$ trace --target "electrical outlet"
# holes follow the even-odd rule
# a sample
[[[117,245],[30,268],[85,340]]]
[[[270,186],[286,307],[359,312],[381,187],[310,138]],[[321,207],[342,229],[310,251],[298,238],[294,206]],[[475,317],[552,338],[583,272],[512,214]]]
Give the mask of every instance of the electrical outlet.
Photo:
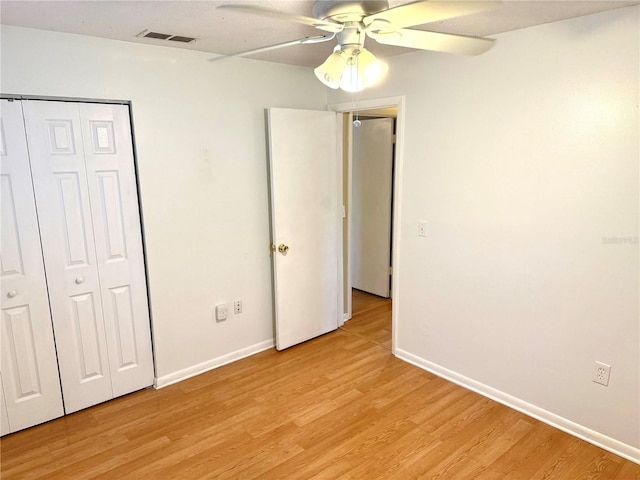
[[[234,302],[234,314],[238,314],[242,313],[242,300],[238,300]]]
[[[227,319],[228,315],[228,308],[227,304],[220,304],[215,307],[215,316],[217,321],[223,321]]]
[[[593,376],[593,382],[606,386],[608,386],[609,381],[610,377],[611,366],[600,362],[596,361],[594,365]]]

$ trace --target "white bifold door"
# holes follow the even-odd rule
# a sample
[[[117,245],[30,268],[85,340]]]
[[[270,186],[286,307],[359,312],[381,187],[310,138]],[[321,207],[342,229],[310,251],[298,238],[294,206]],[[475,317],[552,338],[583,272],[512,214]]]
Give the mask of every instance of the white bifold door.
[[[150,329],[140,223],[128,107],[120,105],[38,101],[3,102],[3,118],[5,103],[22,104],[33,186],[30,195],[37,208],[37,224],[35,233],[29,237],[37,240],[43,256],[47,290],[42,296],[50,307],[49,330],[52,320],[59,370],[59,389],[61,383],[65,412],[69,413],[151,385],[153,380],[153,370]],[[11,407],[13,400],[8,393],[3,347],[2,381],[11,432],[15,430]],[[4,293],[5,238],[2,234],[3,294]],[[24,216],[17,215],[17,230],[23,230]],[[3,233],[5,228],[3,191]],[[51,365],[55,365],[55,354]]]
[[[0,151],[1,165],[0,198],[1,239],[0,246],[1,268],[1,350],[2,414],[0,423],[2,435],[64,415],[56,355],[42,255],[23,117],[20,103],[3,100],[1,107],[0,130]]]

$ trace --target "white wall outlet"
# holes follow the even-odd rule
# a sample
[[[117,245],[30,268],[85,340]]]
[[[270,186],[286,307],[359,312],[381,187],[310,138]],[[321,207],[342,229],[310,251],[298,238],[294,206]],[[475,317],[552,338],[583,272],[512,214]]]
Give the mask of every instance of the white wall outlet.
[[[593,382],[606,386],[608,386],[609,381],[610,377],[611,366],[600,362],[596,361],[594,365],[593,376]]]
[[[426,221],[420,221],[418,224],[418,236],[423,237],[427,237],[428,232],[427,231],[427,226],[428,226]]]
[[[215,307],[215,316],[217,321],[222,321],[227,319],[228,315],[228,308],[227,304],[220,304]]]
[[[238,314],[242,313],[242,300],[236,300],[234,303],[234,314]]]

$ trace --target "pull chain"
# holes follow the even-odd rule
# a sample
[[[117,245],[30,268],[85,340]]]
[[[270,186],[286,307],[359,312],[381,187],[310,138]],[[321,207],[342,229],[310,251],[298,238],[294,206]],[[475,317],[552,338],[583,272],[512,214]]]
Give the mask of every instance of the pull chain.
[[[357,105],[359,98],[359,90],[360,92],[359,85],[360,81],[359,76],[360,73],[359,68],[359,63],[358,59],[359,55],[359,51],[356,51],[355,56],[356,67],[355,70],[355,92],[352,92],[352,102],[355,113],[355,118],[353,122],[353,126],[357,128],[361,126],[361,122],[359,118],[359,113]]]

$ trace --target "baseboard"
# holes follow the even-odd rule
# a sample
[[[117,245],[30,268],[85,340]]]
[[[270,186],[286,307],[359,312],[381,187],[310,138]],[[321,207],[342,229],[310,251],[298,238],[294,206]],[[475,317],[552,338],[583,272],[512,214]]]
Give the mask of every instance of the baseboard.
[[[640,464],[640,449],[628,445],[562,417],[508,394],[438,365],[401,349],[396,349],[395,355],[399,358],[456,384],[480,394],[565,432],[597,446],[635,463]]]
[[[272,348],[276,345],[273,340],[268,340],[221,356],[170,374],[155,378],[154,383],[154,388],[159,389],[168,386],[227,364],[255,354],[268,349]]]

